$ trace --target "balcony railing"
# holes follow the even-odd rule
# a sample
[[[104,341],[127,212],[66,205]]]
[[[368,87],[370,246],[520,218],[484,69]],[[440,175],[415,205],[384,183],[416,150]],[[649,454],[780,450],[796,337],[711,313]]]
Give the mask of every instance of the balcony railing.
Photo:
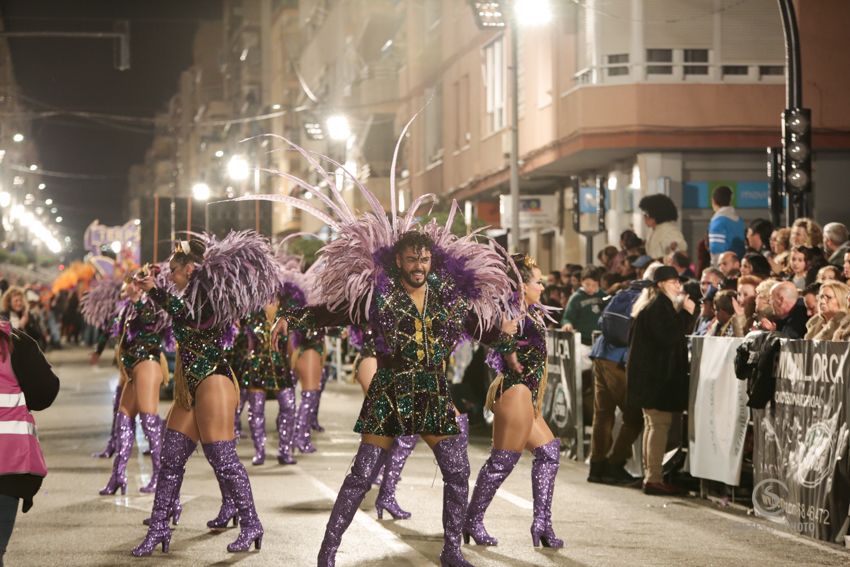
[[[644,82],[649,83],[691,82],[696,83],[780,83],[784,81],[784,64],[773,62],[745,63],[727,63],[723,64],[713,63],[670,61],[660,62],[655,61],[636,63],[613,63],[587,67],[580,70],[573,75],[574,86]]]

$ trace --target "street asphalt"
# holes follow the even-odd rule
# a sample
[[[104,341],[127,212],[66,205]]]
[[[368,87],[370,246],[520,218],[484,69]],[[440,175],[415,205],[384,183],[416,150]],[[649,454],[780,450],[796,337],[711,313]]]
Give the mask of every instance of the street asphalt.
[[[20,514],[5,557],[7,567],[156,565],[183,566],[267,565],[314,566],[326,522],[337,491],[356,451],[358,436],[351,431],[362,399],[358,385],[330,383],[323,397],[319,417],[327,432],[313,435],[318,453],[299,456],[296,466],[278,466],[275,456],[277,438],[273,430],[277,409],[275,402],[267,402],[268,457],[264,466],[251,466],[252,447],[249,438],[239,442],[238,451],[249,472],[265,534],[262,551],[231,555],[225,549],[238,532],[210,533],[204,524],[217,514],[221,495],[211,470],[200,451],[190,459],[183,487],[184,512],[167,556],[157,550],[151,558],[135,559],[128,552],[146,535],[142,520],[149,515],[154,496],[137,492],[150,477],[150,460],[134,449],[129,466],[128,495],[98,496],[111,471],[111,460],[91,458],[90,454],[103,448],[111,421],[111,395],[118,373],[105,362],[92,368],[83,349],[66,349],[49,355],[63,384],[54,406],[35,415],[49,473],[30,513]],[[564,459],[555,489],[554,528],[568,544],[560,551],[532,548],[529,532],[531,513],[530,454],[526,454],[500,491],[486,515],[487,529],[501,541],[497,547],[464,546],[466,558],[476,566],[727,566],[742,565],[847,566],[850,562],[850,551],[785,533],[770,524],[693,498],[649,497],[637,490],[586,483],[586,465]],[[339,567],[372,566],[416,567],[437,564],[442,541],[441,520],[442,483],[430,450],[420,442],[410,459],[398,489],[398,502],[414,514],[408,521],[377,521],[374,511],[375,490],[371,490],[345,537],[336,560]],[[474,431],[470,453],[472,485],[488,453],[487,431]],[[169,403],[162,404],[160,414],[166,415]]]

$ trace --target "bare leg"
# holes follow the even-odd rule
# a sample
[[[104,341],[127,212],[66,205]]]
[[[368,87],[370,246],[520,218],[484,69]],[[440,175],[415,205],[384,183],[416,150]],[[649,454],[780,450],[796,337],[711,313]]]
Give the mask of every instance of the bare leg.
[[[504,391],[499,399],[494,405],[493,447],[487,460],[480,469],[465,517],[463,535],[467,543],[471,537],[478,545],[495,546],[499,541],[488,533],[484,525],[484,516],[500,486],[511,473],[518,461],[532,431],[534,419],[531,391],[525,385],[515,385]]]
[[[212,375],[202,380],[195,393],[195,417],[203,444],[204,452],[215,473],[220,485],[228,489],[238,510],[241,526],[240,534],[235,541],[228,546],[228,552],[247,552],[252,544],[259,550],[262,544],[263,528],[257,515],[250,484],[247,473],[236,453],[233,426],[233,417],[239,396],[231,379],[221,375]]]
[[[366,357],[359,360],[356,379],[361,386],[364,395],[367,393],[377,369],[377,359],[374,357]]]

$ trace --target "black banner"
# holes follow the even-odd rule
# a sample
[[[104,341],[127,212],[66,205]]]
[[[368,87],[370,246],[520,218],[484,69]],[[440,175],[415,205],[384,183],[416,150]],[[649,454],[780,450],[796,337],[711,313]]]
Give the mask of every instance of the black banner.
[[[542,414],[555,436],[560,438],[566,447],[568,456],[583,462],[585,455],[585,441],[584,436],[581,373],[577,371],[577,353],[575,337],[572,333],[560,331],[547,331],[548,373],[548,382],[542,405]]]
[[[850,467],[848,463],[848,405],[850,399],[847,358],[849,351],[847,343],[816,341],[784,341],[775,367],[776,389],[773,405],[753,412],[755,443],[754,466],[755,472],[754,507],[758,515],[788,526],[790,530],[822,540],[843,542],[843,535],[847,533],[850,501]]]

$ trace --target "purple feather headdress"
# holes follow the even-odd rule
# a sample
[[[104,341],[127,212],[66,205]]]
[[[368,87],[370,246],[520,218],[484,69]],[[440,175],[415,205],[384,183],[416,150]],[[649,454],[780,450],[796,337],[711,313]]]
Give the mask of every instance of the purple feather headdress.
[[[360,324],[369,319],[375,290],[386,283],[388,270],[392,269],[392,249],[402,234],[417,227],[417,211],[426,203],[438,201],[434,194],[423,195],[416,199],[403,217],[397,217],[395,174],[401,144],[416,115],[404,127],[395,146],[392,162],[390,182],[391,209],[389,220],[378,198],[341,164],[328,157],[312,153],[283,137],[274,136],[299,153],[323,179],[323,184],[330,188],[330,197],[320,185],[313,185],[286,172],[263,170],[279,175],[316,198],[329,212],[322,211],[310,202],[288,195],[248,195],[231,200],[266,200],[285,203],[309,213],[325,223],[334,231],[336,237],[319,251],[319,260],[314,267],[322,302],[332,311],[346,311],[354,324]],[[474,234],[461,239],[451,234],[450,227],[459,206],[454,202],[447,226],[441,227],[432,222],[423,228],[437,243],[436,250],[444,270],[457,280],[464,293],[472,295],[472,309],[478,319],[480,329],[498,323],[505,312],[511,312],[508,299],[515,288],[507,274],[511,261],[507,254],[500,254],[493,243],[486,245],[477,241]],[[327,162],[350,178],[371,209],[357,216],[346,202],[333,174],[323,167],[322,162]]]
[[[193,236],[205,243],[206,249],[203,260],[192,274],[183,295],[197,321],[206,316],[203,324],[220,327],[234,323],[246,314],[263,308],[274,299],[279,284],[278,267],[268,240],[254,231],[232,231],[220,240],[214,236],[206,233]]]
[[[81,313],[86,323],[100,329],[107,328],[116,314],[122,285],[121,280],[101,279],[93,282],[81,301]]]

